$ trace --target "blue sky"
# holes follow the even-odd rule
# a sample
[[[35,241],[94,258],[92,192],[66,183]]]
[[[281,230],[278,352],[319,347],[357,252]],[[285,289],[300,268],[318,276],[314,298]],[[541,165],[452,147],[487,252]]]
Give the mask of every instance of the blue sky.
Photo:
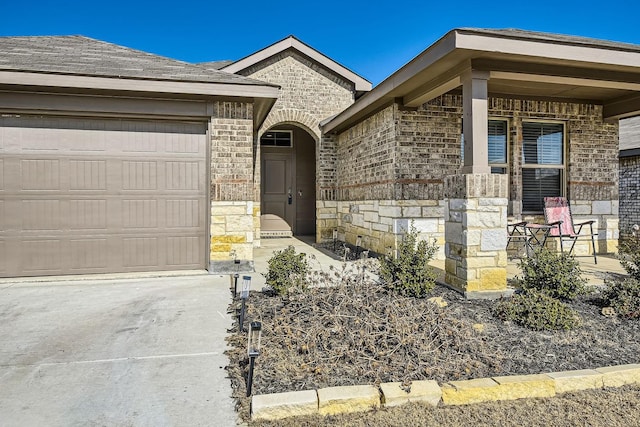
[[[575,35],[640,44],[640,0],[624,0],[612,2],[587,0],[581,1],[513,1],[433,1],[429,0],[377,1],[326,0],[322,1],[185,0],[181,1],[66,0],[52,1],[48,0],[20,1],[0,0],[0,36],[35,35],[65,35],[78,34],[189,62],[199,62],[227,59],[239,59],[292,34],[333,59],[376,84],[403,65],[453,28],[466,27],[491,28],[512,28]]]

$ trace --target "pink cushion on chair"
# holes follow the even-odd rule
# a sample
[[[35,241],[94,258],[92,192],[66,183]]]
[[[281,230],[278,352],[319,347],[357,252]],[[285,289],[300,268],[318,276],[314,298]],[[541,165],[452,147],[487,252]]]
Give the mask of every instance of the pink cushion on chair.
[[[567,236],[575,236],[575,234],[570,209],[566,198],[562,197],[547,197],[544,199],[545,203],[545,219],[547,223],[551,223],[559,221],[563,221],[560,225],[561,234]],[[559,230],[555,226],[550,233],[551,236],[559,236]]]

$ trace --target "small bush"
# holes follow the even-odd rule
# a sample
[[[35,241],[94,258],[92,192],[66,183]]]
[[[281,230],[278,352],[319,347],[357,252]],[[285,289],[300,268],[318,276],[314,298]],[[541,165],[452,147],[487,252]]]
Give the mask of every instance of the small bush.
[[[573,329],[581,324],[581,319],[576,311],[564,303],[550,296],[545,292],[533,289],[529,289],[517,294],[514,294],[511,298],[499,300],[494,308],[494,315],[499,318],[505,321],[512,321],[522,326],[536,331],[547,330],[568,330]]]
[[[431,243],[424,240],[418,241],[418,233],[412,224],[399,246],[397,258],[387,256],[381,259],[380,266],[380,275],[387,287],[404,296],[425,297],[434,288],[437,275],[432,267],[428,264],[433,258],[438,248],[435,242]]]
[[[566,253],[556,253],[543,248],[536,251],[533,256],[525,258],[521,260],[519,266],[522,271],[523,277],[518,279],[521,287],[526,290],[531,289],[537,290],[545,293],[551,297],[566,300],[571,300],[580,295],[586,295],[591,291],[587,286],[587,281],[581,276],[582,272],[578,263],[573,256]]]
[[[621,241],[619,245],[619,258],[621,264],[628,274],[636,280],[640,282],[640,236],[636,235],[635,229],[633,235]]]
[[[272,257],[268,260],[268,270],[266,278],[266,284],[272,288],[277,294],[281,295],[289,293],[292,289],[305,289],[307,285],[306,281],[309,269],[306,254],[302,253],[297,254],[293,246],[290,246],[285,249],[280,251],[276,251]]]
[[[605,283],[606,287],[603,291],[602,296],[607,305],[613,308],[619,316],[634,319],[640,318],[640,281],[634,277],[630,277],[623,281],[619,282],[612,282],[608,281]]]

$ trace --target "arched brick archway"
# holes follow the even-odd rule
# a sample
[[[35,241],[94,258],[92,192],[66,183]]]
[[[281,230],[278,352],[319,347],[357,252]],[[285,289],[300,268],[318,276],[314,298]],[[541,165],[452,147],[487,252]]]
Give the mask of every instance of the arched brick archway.
[[[297,110],[286,109],[284,110],[280,110],[272,111],[259,130],[259,137],[261,137],[263,133],[275,126],[283,124],[293,124],[303,129],[315,138],[316,144],[320,139],[321,135],[319,125],[319,121],[311,115],[305,112]]]
[[[293,142],[291,147],[265,145],[260,147],[260,210],[262,215],[275,215],[281,218],[291,227],[291,231],[297,235],[316,235],[316,157],[320,132],[317,123],[310,115],[294,111],[277,111],[269,117],[259,131],[259,141],[267,131],[287,131],[291,132]],[[287,230],[265,230],[266,221],[261,227],[261,235],[265,237],[283,235]]]

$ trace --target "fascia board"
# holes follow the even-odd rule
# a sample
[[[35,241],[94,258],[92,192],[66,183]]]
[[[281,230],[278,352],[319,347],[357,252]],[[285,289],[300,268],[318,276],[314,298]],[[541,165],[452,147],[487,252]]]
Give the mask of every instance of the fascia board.
[[[522,37],[514,38],[502,36],[464,32],[457,32],[456,43],[456,48],[518,56],[536,57],[556,60],[565,63],[569,62],[590,63],[612,66],[638,68],[640,64],[640,53],[621,49],[617,50],[611,47],[602,47],[581,45],[533,39],[526,39]]]
[[[278,98],[279,88],[272,85],[250,85],[227,83],[220,83],[144,80],[134,79],[52,74],[9,71],[0,71],[0,84],[42,87],[59,87],[83,89],[129,91],[140,92],[219,96],[267,98]]]

